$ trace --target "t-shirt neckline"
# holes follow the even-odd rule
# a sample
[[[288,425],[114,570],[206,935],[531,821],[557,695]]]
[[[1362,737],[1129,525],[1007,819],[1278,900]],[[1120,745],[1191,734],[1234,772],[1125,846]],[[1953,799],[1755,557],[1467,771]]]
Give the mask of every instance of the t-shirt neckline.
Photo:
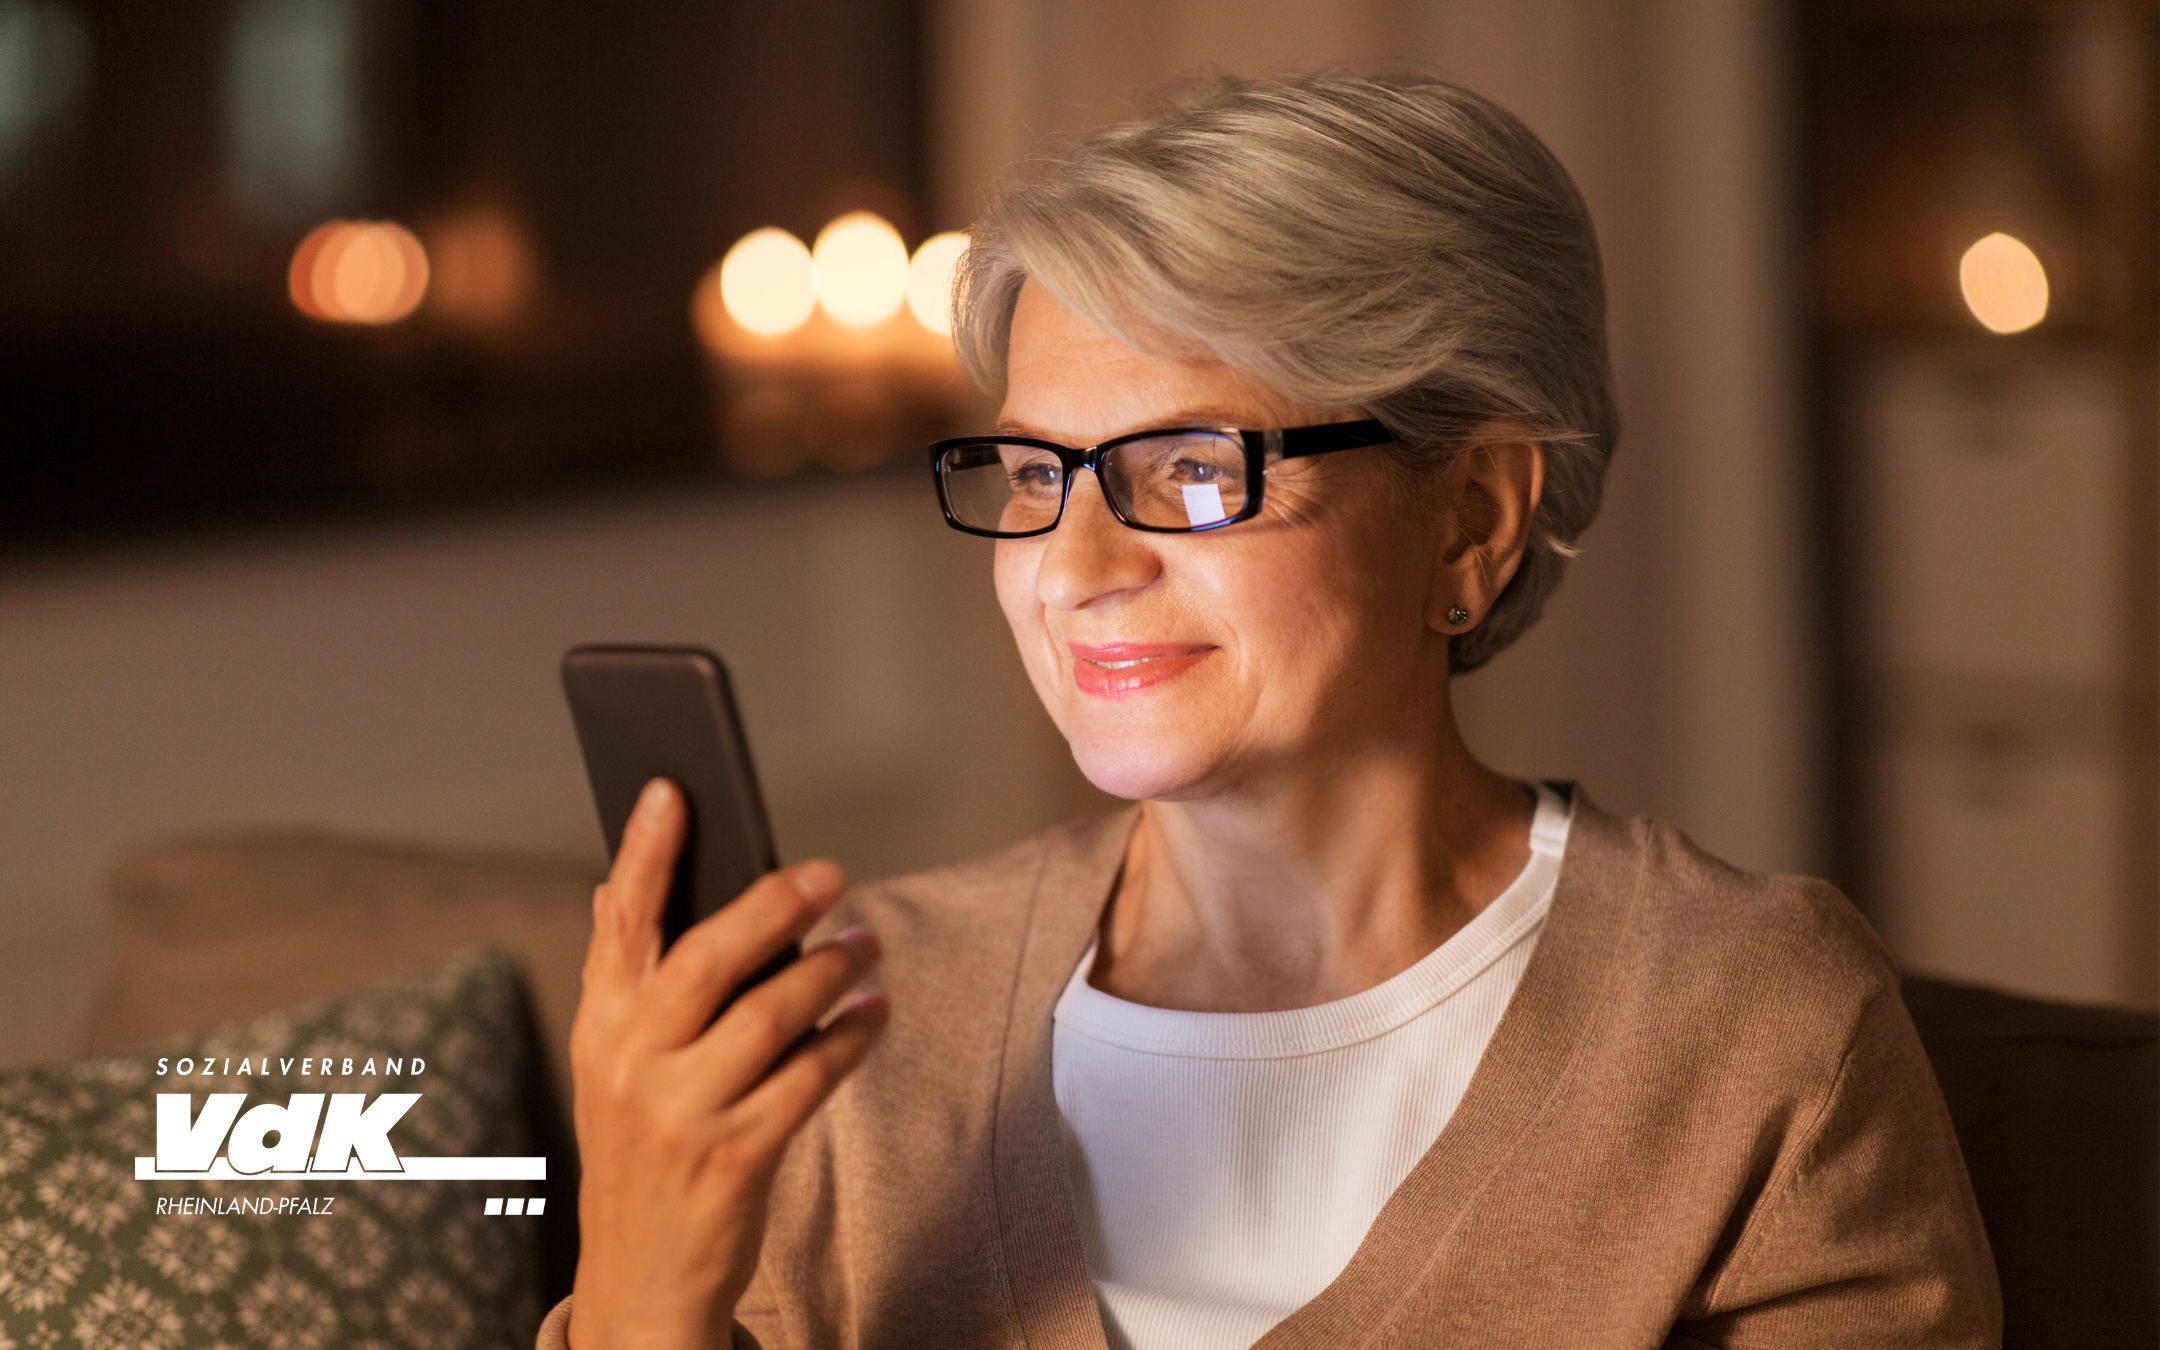
[[[1326,1052],[1370,1040],[1408,1022],[1445,1000],[1538,930],[1549,907],[1571,823],[1573,803],[1540,782],[1530,835],[1531,858],[1510,885],[1470,922],[1409,968],[1361,993],[1305,1008],[1257,1013],[1215,1013],[1156,1008],[1120,999],[1088,984],[1096,949],[1090,942],[1057,1002],[1054,1017],[1059,1029],[1142,1053],[1206,1059],[1271,1059]]]

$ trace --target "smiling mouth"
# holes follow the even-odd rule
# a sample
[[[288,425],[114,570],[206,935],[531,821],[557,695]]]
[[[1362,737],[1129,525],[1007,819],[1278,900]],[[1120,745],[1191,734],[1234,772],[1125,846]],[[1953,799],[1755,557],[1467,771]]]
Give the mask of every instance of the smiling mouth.
[[[1118,698],[1135,695],[1173,679],[1203,660],[1215,648],[1206,644],[1145,644],[1120,642],[1097,647],[1077,644],[1071,645],[1073,683],[1080,693],[1096,697]]]

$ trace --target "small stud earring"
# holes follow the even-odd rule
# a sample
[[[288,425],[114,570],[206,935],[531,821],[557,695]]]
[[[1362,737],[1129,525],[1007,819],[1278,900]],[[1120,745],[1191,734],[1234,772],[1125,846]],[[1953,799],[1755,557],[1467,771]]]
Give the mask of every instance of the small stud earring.
[[[1462,607],[1456,606],[1449,609],[1446,614],[1446,620],[1451,625],[1461,625],[1466,623],[1470,617],[1468,611]]]

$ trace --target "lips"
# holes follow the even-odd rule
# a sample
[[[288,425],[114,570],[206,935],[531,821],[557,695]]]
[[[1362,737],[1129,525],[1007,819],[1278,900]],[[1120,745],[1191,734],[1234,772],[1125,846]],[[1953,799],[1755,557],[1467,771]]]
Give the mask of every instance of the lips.
[[[1069,643],[1075,686],[1081,693],[1096,697],[1115,698],[1131,696],[1161,684],[1189,670],[1216,649],[1207,644],[1161,644],[1119,643],[1097,646]]]

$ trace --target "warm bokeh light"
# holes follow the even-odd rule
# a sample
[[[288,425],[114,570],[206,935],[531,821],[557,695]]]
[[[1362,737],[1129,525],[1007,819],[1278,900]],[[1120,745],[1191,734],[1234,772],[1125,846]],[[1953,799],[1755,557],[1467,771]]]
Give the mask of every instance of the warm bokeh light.
[[[817,301],[810,250],[797,238],[783,229],[768,227],[751,232],[738,241],[700,283],[695,303],[698,328],[711,341],[712,326],[724,316],[746,330],[769,337],[785,334],[801,326],[809,318]],[[715,300],[721,312],[710,313]]]
[[[1964,253],[1959,266],[1960,287],[1968,307],[1981,324],[1997,334],[2011,334],[2031,328],[2044,318],[2049,305],[2049,287],[2045,269],[2031,248],[2011,235],[1997,232],[1978,240]]]
[[[321,321],[375,325],[392,323],[411,315],[428,289],[429,274],[427,255],[417,239],[395,222],[331,221],[311,232],[296,249],[288,276],[289,291],[296,306],[304,313]]]
[[[477,206],[440,220],[427,234],[426,246],[431,265],[427,300],[431,311],[451,320],[481,327],[493,326],[513,319],[530,303],[537,286],[537,269],[531,245],[513,218],[491,207]]]
[[[947,232],[932,236],[918,248],[909,266],[907,286],[907,303],[914,316],[924,327],[941,336],[950,336],[952,291],[957,265],[969,242],[966,233]]]
[[[846,325],[869,328],[892,317],[908,297],[910,274],[908,255],[901,237],[889,223],[870,212],[852,212],[831,222],[818,235],[813,251],[817,300],[832,317]]]
[[[373,324],[390,323],[411,313],[425,293],[428,266],[423,249],[411,233],[394,224],[383,222],[360,225],[345,238],[331,270],[330,285],[335,310],[347,321]]]
[[[290,297],[297,308],[308,317],[328,321],[332,316],[316,302],[315,270],[332,241],[340,241],[353,227],[349,221],[330,221],[318,227],[306,236],[295,250],[288,273],[288,288]]]

